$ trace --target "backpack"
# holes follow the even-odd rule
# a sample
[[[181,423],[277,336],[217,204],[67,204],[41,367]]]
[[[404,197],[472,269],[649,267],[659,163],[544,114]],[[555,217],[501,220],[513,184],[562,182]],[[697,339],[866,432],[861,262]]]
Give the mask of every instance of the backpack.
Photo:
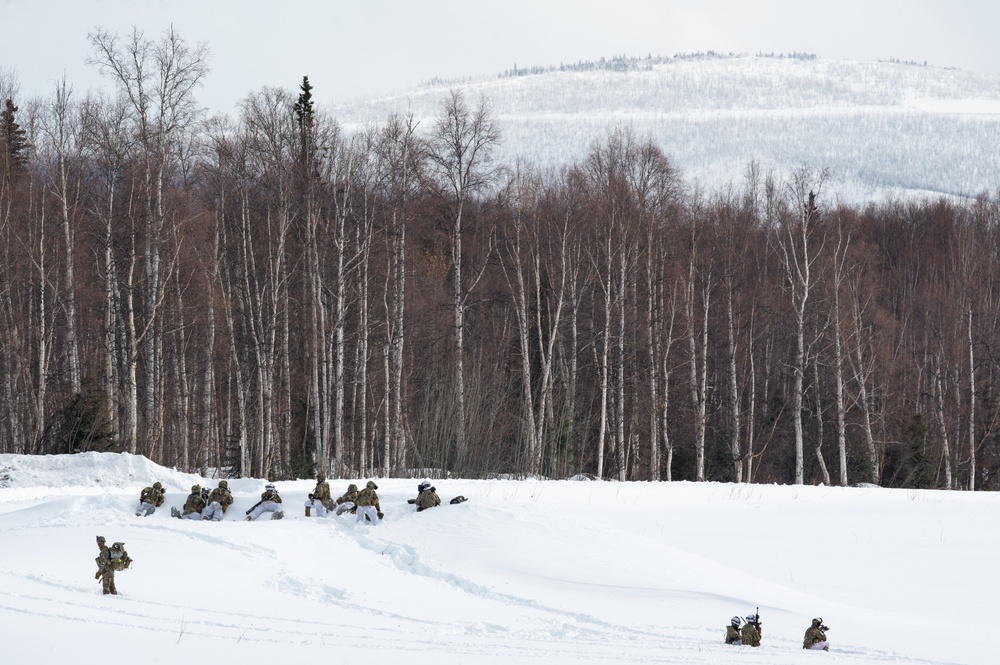
[[[125,549],[123,542],[114,542],[109,551],[109,558],[111,566],[115,571],[121,571],[130,567],[132,560]]]

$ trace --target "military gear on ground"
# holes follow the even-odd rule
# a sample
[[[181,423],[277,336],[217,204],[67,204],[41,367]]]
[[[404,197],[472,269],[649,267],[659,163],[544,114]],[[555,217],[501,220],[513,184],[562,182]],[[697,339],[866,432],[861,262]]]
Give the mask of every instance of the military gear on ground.
[[[467,499],[467,498],[461,495],[454,497],[449,503],[453,505],[462,503],[468,500]]]

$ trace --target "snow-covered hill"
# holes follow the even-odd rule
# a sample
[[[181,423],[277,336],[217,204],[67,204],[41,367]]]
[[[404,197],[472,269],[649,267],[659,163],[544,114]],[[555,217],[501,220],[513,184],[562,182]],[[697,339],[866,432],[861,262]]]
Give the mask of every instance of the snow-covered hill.
[[[217,481],[168,470],[129,454],[89,454],[35,458],[0,454],[0,654],[4,663],[203,662],[262,663],[353,662],[443,665],[455,663],[801,663],[814,658],[837,663],[952,663],[970,665],[996,662],[992,613],[1000,588],[994,565],[1000,537],[993,527],[1000,497],[988,493],[690,483],[639,483],[551,481],[435,481],[443,500],[462,493],[470,501],[417,513],[405,500],[415,495],[415,480],[378,479],[385,521],[374,528],[347,517],[306,518],[302,505],[314,481],[277,482],[288,509],[284,520],[247,523],[241,519],[265,485],[263,480],[231,480],[236,502],[222,523],[171,520],[168,506],[180,506],[194,481],[214,487]],[[97,534],[126,543],[134,568],[117,574],[118,596],[104,596],[94,578]],[[723,645],[724,627],[731,616],[751,614],[759,605],[765,639],[759,649]],[[139,490],[156,479],[167,487],[167,504],[149,518],[133,516]],[[803,653],[801,637],[815,615],[830,625],[831,653]],[[335,494],[352,481],[333,481]]]
[[[545,169],[567,166],[585,154],[591,144],[617,125],[631,125],[639,137],[652,137],[681,167],[687,179],[710,191],[741,184],[747,164],[754,160],[782,179],[801,165],[830,170],[829,199],[858,201],[889,196],[968,196],[1000,188],[1000,76],[902,63],[835,61],[811,57],[707,56],[620,61],[601,68],[557,68],[536,73],[430,85],[389,95],[333,104],[332,113],[350,130],[385,120],[390,112],[412,113],[424,128],[430,125],[449,89],[462,89],[473,103],[481,94],[490,100],[505,138],[499,157],[511,165],[518,157]]]

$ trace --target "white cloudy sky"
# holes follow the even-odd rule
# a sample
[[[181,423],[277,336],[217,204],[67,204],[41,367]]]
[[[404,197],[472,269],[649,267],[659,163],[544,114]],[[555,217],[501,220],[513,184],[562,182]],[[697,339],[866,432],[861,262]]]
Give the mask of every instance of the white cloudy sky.
[[[318,102],[331,101],[408,88],[430,79],[493,75],[513,66],[554,65],[617,55],[641,56],[712,50],[723,52],[810,52],[826,58],[872,60],[893,58],[1000,74],[1000,42],[994,34],[1000,22],[1000,3],[989,0],[398,0],[0,0],[0,75],[16,75],[22,97],[49,93],[63,75],[78,93],[103,84],[99,74],[84,62],[90,51],[88,33],[99,26],[126,36],[135,27],[156,38],[172,23],[184,40],[209,44],[212,70],[199,97],[211,109],[231,113],[236,101],[262,86],[297,87],[303,75],[309,75]]]

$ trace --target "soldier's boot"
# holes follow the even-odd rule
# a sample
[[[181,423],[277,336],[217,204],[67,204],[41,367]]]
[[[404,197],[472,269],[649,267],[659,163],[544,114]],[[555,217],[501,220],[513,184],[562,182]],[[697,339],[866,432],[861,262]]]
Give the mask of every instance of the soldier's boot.
[[[171,516],[176,518],[180,518],[181,516],[180,512],[176,507],[172,506],[171,506]]]
[[[279,520],[283,518],[284,517],[284,513],[282,511],[278,511],[272,514],[272,520]]]

